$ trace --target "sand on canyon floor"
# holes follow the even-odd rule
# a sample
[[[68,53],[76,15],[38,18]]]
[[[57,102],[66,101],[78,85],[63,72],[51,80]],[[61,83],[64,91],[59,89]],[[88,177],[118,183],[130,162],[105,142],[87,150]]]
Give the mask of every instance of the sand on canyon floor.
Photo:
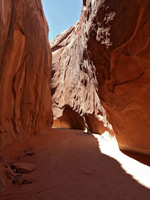
[[[8,162],[32,163],[37,165],[36,169],[28,175],[30,179],[34,180],[34,182],[30,184],[16,185],[12,184],[10,180],[5,177],[6,183],[6,187],[4,191],[0,193],[0,200],[135,200],[148,200],[150,197],[150,190],[140,184],[130,175],[126,173],[124,169],[122,169],[121,164],[113,158],[101,152],[99,146],[99,142],[97,138],[91,134],[87,134],[80,130],[62,129],[51,129],[51,128],[37,136],[30,138],[23,142],[18,142],[8,145],[4,148],[5,155]],[[34,155],[28,157],[24,152],[25,149],[34,149]]]

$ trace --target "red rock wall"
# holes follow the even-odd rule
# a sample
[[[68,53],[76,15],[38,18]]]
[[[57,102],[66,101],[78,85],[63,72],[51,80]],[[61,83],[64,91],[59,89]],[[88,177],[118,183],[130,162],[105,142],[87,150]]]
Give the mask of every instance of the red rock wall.
[[[77,108],[78,112],[91,114],[103,122],[107,119],[112,126],[121,149],[136,151],[149,154],[150,152],[150,96],[150,42],[149,38],[150,32],[150,14],[149,12],[150,4],[149,0],[135,0],[131,1],[115,0],[116,1],[108,0],[99,1],[93,0],[87,0],[83,2],[83,7],[81,17],[78,23],[69,30],[55,38],[55,40],[51,42],[54,56],[53,69],[54,74],[52,83],[53,91],[53,98],[54,102],[53,107],[55,115],[60,114],[61,107],[67,102],[71,106]],[[107,122],[105,125],[109,125]]]
[[[70,106],[66,105],[63,110],[63,115],[59,118],[53,122],[53,127],[60,128],[68,128],[81,130],[85,130],[86,128],[86,126],[84,120],[78,113],[73,110],[72,109]]]
[[[86,47],[87,46],[86,42],[84,38],[85,37],[83,28],[81,25],[82,19],[81,15],[81,21],[76,23],[73,27],[56,37],[51,43],[53,57],[52,76],[52,86],[53,104],[53,108],[54,120],[60,117],[63,113],[63,109],[65,105],[69,105],[74,111],[79,113],[82,118],[86,114],[93,114],[95,120],[99,119],[99,120],[103,121],[104,125],[110,127],[110,125],[106,118],[106,113],[102,105],[98,95],[98,82],[96,76],[96,69],[94,65],[93,66],[93,61],[89,59],[88,51]],[[81,120],[76,116],[77,118],[73,120]],[[71,119],[73,115],[70,113]],[[98,132],[96,127],[95,132]],[[88,125],[91,127],[91,125],[87,124]],[[90,130],[94,131],[94,129]]]
[[[50,83],[51,59],[51,52],[48,40],[48,26],[43,11],[41,0],[28,0],[24,1],[18,0],[0,0],[0,128],[2,143],[4,144],[9,142],[16,137],[26,135],[30,136],[39,132],[48,125],[51,125],[52,121],[51,102],[49,83]]]

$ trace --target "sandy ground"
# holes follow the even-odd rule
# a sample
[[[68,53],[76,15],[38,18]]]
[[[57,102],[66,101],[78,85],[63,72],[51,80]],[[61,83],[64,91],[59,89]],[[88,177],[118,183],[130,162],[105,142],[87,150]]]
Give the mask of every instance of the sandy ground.
[[[29,139],[25,142],[6,146],[4,150],[8,161],[19,162],[27,162],[37,164],[37,169],[30,174],[29,175],[30,178],[34,179],[34,183],[26,185],[17,186],[12,184],[11,181],[6,178],[6,188],[0,195],[0,200],[150,200],[150,190],[141,185],[137,182],[121,168],[120,164],[112,158],[101,153],[98,147],[98,142],[95,137],[78,130],[54,129],[50,129],[41,135]],[[35,156],[26,156],[22,151],[32,147],[35,152]]]

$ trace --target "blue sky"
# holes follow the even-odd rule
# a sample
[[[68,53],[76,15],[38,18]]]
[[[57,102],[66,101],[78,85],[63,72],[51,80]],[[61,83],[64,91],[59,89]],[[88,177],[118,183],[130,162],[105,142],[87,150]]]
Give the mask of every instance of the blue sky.
[[[48,22],[49,28],[49,38],[50,40],[54,38],[60,33],[67,29],[71,26],[75,24],[79,19],[81,13],[82,5],[82,0],[42,0],[43,7],[46,18]]]

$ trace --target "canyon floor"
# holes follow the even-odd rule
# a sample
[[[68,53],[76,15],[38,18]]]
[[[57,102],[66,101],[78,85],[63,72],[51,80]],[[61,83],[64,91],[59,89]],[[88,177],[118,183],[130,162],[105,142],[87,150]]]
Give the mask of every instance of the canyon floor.
[[[93,135],[85,133],[79,130],[61,129],[50,129],[37,136],[35,136],[21,143],[21,142],[6,146],[4,150],[6,157],[9,162],[24,162],[36,164],[37,166],[36,170],[28,175],[28,176],[35,181],[31,184],[17,185],[12,184],[10,180],[5,177],[6,181],[6,187],[4,191],[0,193],[0,200],[134,200],[132,199],[141,200],[148,200],[150,195],[150,190],[141,185],[122,169],[120,165],[117,161],[110,157],[101,153],[99,148],[98,141]],[[35,154],[32,156],[27,156],[23,151],[30,148],[34,149]]]

